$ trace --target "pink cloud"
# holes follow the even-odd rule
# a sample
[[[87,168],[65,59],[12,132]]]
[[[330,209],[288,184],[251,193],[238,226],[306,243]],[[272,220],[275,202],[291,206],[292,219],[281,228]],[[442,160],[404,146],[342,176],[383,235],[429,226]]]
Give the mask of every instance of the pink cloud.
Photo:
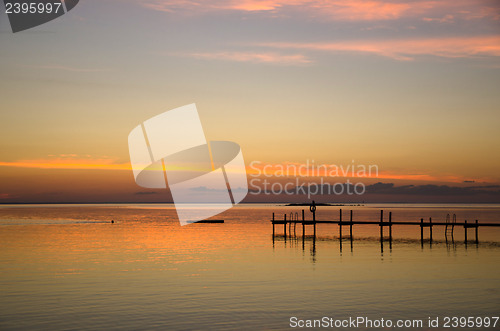
[[[399,60],[412,60],[417,56],[429,55],[450,58],[462,58],[482,56],[500,56],[500,36],[483,36],[479,37],[466,37],[404,40],[353,41],[305,43],[286,42],[264,43],[257,44],[257,46],[281,49],[291,49],[305,51],[322,51],[338,53],[344,52],[374,54],[392,58]]]
[[[422,17],[432,20],[438,20],[448,15],[458,16],[467,19],[474,19],[488,17],[495,19],[500,19],[500,12],[498,4],[490,0],[466,0],[414,1],[350,0],[215,0],[211,1],[195,0],[143,0],[142,5],[155,10],[168,12],[205,13],[221,11],[262,12],[272,12],[274,16],[294,13],[303,17],[325,18],[333,20],[348,21],[394,20],[403,17]]]
[[[303,65],[313,62],[303,55],[298,54],[292,55],[287,55],[271,52],[212,52],[205,52],[203,53],[195,53],[183,54],[183,56],[188,56],[201,59],[222,60],[240,62],[265,63],[271,64],[292,65]]]
[[[392,19],[401,16],[403,12],[411,7],[409,4],[401,3],[391,3],[375,0],[328,1],[324,0],[223,0],[207,1],[195,0],[191,1],[187,0],[147,0],[143,2],[144,6],[156,10],[168,12],[174,12],[184,10],[192,12],[234,11],[255,12],[265,12],[270,11],[277,12],[284,9],[306,11],[327,13],[333,15],[342,20],[353,20]]]

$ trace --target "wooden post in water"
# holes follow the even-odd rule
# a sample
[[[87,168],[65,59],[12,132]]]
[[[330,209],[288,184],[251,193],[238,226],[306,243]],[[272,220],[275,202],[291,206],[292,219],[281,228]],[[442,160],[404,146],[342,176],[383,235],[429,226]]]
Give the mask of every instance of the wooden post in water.
[[[316,207],[314,199],[310,207],[310,211],[312,212],[313,216],[313,220],[314,234],[313,232],[314,239],[315,241],[316,233],[316,220],[315,215]]]
[[[465,240],[465,244],[467,244],[467,220],[465,220],[464,224]]]
[[[296,237],[297,237],[297,223],[299,220],[299,214],[297,213],[295,213],[295,223],[293,223],[293,236]]]
[[[476,225],[475,223],[476,226],[475,229],[476,245],[478,244],[478,220],[475,221]]]
[[[340,209],[339,220],[339,240],[342,241],[342,209]]]
[[[421,228],[421,245],[423,248],[423,218],[421,218],[420,226]]]
[[[433,240],[432,235],[432,219],[430,216],[429,220],[430,236],[430,243],[432,246],[432,238]]]
[[[315,216],[316,206],[315,201],[313,200],[311,205],[310,206],[310,211],[312,212],[313,216],[313,222],[317,221],[316,220]]]
[[[380,231],[380,240],[382,243],[383,239],[383,210],[381,210],[380,219],[380,225],[379,223]]]
[[[304,221],[305,223],[304,209],[302,209],[302,236],[304,239],[305,231],[305,226]]]
[[[275,225],[274,220],[275,222],[275,216],[274,211],[272,217],[273,233],[273,239],[275,235]]]
[[[352,225],[353,219],[353,212],[354,211],[350,210],[350,241],[351,253],[353,249],[353,240],[352,231],[353,223]]]
[[[392,212],[390,212],[389,215],[389,239],[390,249],[392,249]]]
[[[389,215],[389,238],[391,242],[392,240],[392,212],[390,212]]]
[[[352,233],[353,223],[352,225],[353,219],[353,212],[351,209],[350,214],[350,238],[352,243]]]
[[[286,212],[284,215],[284,236],[286,241],[287,232],[286,229],[286,222],[287,224],[286,219]]]

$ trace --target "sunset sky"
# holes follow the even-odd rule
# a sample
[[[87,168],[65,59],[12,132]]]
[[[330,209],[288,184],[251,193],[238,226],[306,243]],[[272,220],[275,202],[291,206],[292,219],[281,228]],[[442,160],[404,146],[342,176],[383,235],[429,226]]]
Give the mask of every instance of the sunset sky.
[[[318,164],[377,164],[380,177],[365,179],[366,184],[413,185],[420,188],[409,193],[399,189],[382,191],[378,185],[366,201],[395,201],[500,202],[500,5],[498,1],[466,0],[416,1],[236,0],[82,0],[72,11],[53,21],[23,32],[12,33],[4,9],[0,14],[0,145],[0,203],[19,202],[165,201],[169,195],[137,187],[130,169],[127,139],[129,132],[144,120],[170,109],[196,102],[207,140],[230,140],[240,144],[247,166],[253,161],[274,165],[314,161]],[[490,193],[474,194],[483,187]],[[273,200],[254,197],[253,201]]]

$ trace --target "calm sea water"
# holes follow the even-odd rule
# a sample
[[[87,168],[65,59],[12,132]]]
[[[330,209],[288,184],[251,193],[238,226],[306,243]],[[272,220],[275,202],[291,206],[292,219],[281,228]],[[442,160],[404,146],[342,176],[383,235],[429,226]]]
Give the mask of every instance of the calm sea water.
[[[148,329],[177,330],[212,329],[288,329],[292,315],[302,319],[364,317],[376,319],[423,319],[448,316],[498,316],[500,305],[500,228],[480,228],[478,245],[471,241],[465,246],[463,228],[456,228],[453,243],[444,242],[444,228],[434,227],[434,242],[420,245],[420,227],[394,226],[392,250],[386,242],[381,252],[378,226],[355,226],[353,246],[345,239],[340,250],[337,225],[318,225],[316,240],[309,236],[302,240],[301,231],[297,226],[297,238],[283,238],[281,225],[276,227],[277,235],[273,241],[270,219],[274,211],[278,215],[300,212],[301,208],[259,204],[238,206],[215,218],[225,218],[225,224],[194,224],[181,227],[175,217],[175,209],[170,205],[88,205],[0,206],[0,330],[118,329],[135,330]],[[422,218],[444,221],[447,213],[456,214],[458,221],[500,222],[500,205],[397,205],[342,206],[346,214],[352,208],[355,220],[378,220],[382,209],[393,212],[393,221],[418,221]],[[339,207],[318,207],[317,218],[338,220]],[[474,230],[470,229],[468,239],[474,239]]]

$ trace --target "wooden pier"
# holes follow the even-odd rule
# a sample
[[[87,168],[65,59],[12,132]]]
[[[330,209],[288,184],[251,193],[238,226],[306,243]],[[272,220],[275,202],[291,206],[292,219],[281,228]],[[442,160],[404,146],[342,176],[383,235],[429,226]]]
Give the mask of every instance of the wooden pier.
[[[316,238],[316,226],[320,224],[337,224],[339,231],[339,241],[342,248],[343,230],[344,225],[349,227],[349,237],[352,249],[353,233],[353,225],[378,225],[380,228],[380,239],[381,247],[383,250],[384,234],[384,228],[388,226],[388,241],[392,249],[392,226],[420,226],[420,241],[423,248],[424,243],[424,228],[429,228],[429,242],[432,246],[433,236],[433,227],[445,226],[444,234],[447,243],[450,235],[450,240],[454,242],[454,229],[458,226],[464,228],[465,237],[464,241],[467,246],[468,239],[468,228],[475,229],[475,243],[479,244],[479,227],[500,227],[500,224],[494,223],[481,223],[477,220],[470,222],[466,221],[457,223],[455,214],[452,221],[449,214],[444,222],[433,222],[431,217],[426,223],[422,217],[419,222],[401,221],[392,221],[392,212],[389,212],[387,220],[384,220],[384,210],[380,211],[380,221],[353,221],[353,212],[351,209],[349,220],[344,220],[342,208],[339,212],[339,220],[316,220],[316,206],[314,200],[309,208],[312,215],[312,219],[306,220],[304,209],[300,220],[298,213],[290,213],[288,220],[286,214],[283,215],[283,219],[279,219],[275,218],[275,213],[273,213],[271,222],[273,227],[273,239],[276,234],[275,225],[283,225],[283,233],[285,238],[287,238],[287,226],[290,236],[293,228],[294,235],[296,235],[296,228],[297,224],[302,224],[302,238],[306,237],[306,226],[313,226],[313,238]]]

